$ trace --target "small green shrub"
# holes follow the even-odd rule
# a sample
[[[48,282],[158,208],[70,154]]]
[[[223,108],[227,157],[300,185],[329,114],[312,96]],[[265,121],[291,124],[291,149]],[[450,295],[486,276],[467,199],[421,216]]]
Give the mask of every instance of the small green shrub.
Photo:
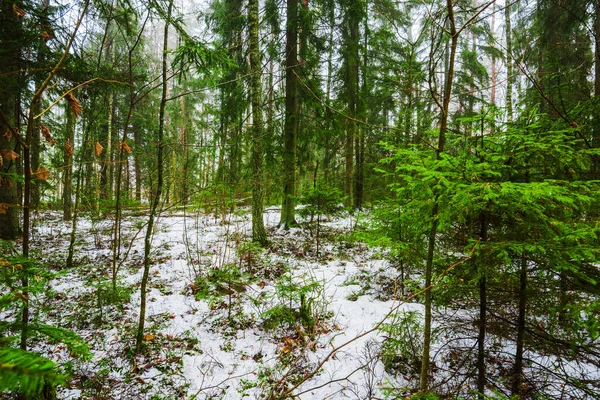
[[[262,313],[263,325],[268,330],[272,330],[280,328],[292,328],[298,325],[302,326],[308,333],[313,333],[317,324],[328,316],[327,305],[323,297],[323,287],[322,283],[311,278],[305,281],[300,281],[296,280],[289,274],[285,274],[277,282],[274,296],[275,302],[274,306]]]
[[[88,305],[80,308],[83,314],[79,316],[80,321],[91,322],[100,325],[106,322],[106,315],[112,310],[118,310],[122,311],[125,304],[129,302],[134,288],[125,286],[119,279],[114,286],[112,280],[101,276],[91,281],[90,284],[92,291],[82,296],[82,302]]]
[[[237,265],[231,264],[226,264],[219,268],[212,268],[204,275],[199,275],[195,281],[192,289],[195,296],[198,300],[209,300],[227,295],[229,296],[244,292],[246,291],[246,287],[252,282],[254,278],[247,274],[241,272]]]
[[[380,329],[385,334],[385,339],[382,344],[381,353],[381,359],[386,371],[389,373],[395,374],[400,372],[418,374],[421,367],[422,343],[423,329],[421,325],[421,317],[419,313],[415,311],[401,311],[395,313],[392,317],[390,323],[383,324]]]
[[[309,219],[312,223],[316,217],[318,218],[323,215],[328,217],[340,214],[344,209],[343,205],[345,198],[340,190],[336,188],[326,187],[318,187],[307,190],[300,199],[300,203],[305,206],[297,210],[298,214]]]
[[[237,250],[237,255],[239,260],[240,266],[245,272],[250,273],[254,273],[259,265],[261,256],[263,249],[259,243],[255,242],[243,241],[238,245]]]

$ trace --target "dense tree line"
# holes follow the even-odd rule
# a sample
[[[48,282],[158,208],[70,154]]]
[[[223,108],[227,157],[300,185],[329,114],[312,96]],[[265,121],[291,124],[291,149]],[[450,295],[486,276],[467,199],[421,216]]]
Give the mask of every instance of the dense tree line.
[[[264,205],[281,205],[281,227],[297,226],[296,205],[314,198],[343,203],[350,211],[372,215],[363,227],[365,240],[386,244],[407,273],[419,275],[425,311],[419,389],[424,392],[433,387],[444,396],[451,385],[437,380],[429,362],[435,309],[448,304],[477,311],[475,363],[464,362],[455,372],[476,386],[480,398],[489,389],[526,398],[546,391],[526,362],[526,349],[546,351],[564,358],[583,357],[597,363],[598,317],[598,225],[600,162],[600,4],[590,1],[492,1],[286,0],[214,0],[203,14],[190,19],[172,0],[89,2],[68,6],[44,0],[2,1],[0,19],[0,237],[5,240],[22,239],[22,256],[28,257],[31,211],[58,207],[73,225],[69,262],[74,260],[77,213],[103,214],[114,218],[112,274],[114,283],[122,254],[119,221],[123,208],[150,207],[146,238],[145,273],[147,277],[153,220],[166,206],[193,205],[220,216],[244,205],[252,208],[252,240],[268,247],[269,239],[263,223]],[[501,355],[486,347],[490,335],[511,337],[515,343],[511,373],[505,387],[491,387],[485,369]],[[21,349],[27,349],[27,306],[21,314]],[[584,395],[595,390],[583,381],[574,383]],[[137,341],[138,351],[145,324],[142,310]],[[442,329],[455,329],[450,321]]]

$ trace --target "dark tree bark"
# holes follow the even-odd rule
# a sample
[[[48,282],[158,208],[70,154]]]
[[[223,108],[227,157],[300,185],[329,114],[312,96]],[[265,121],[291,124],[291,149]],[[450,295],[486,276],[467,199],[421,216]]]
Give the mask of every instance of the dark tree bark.
[[[13,135],[4,135],[17,126],[18,118],[17,112],[18,108],[17,100],[20,96],[21,89],[18,82],[18,74],[21,51],[20,43],[21,35],[21,24],[17,15],[13,10],[13,2],[3,1],[0,5],[0,18],[2,22],[0,26],[0,43],[2,43],[2,51],[0,51],[0,85],[4,94],[0,98],[0,112],[3,116],[0,120],[0,150],[2,154],[3,161],[0,167],[0,239],[13,240],[19,236],[19,203],[16,181],[12,175],[16,173],[17,160],[9,160],[4,152],[10,152],[16,149],[17,143]]]
[[[287,0],[286,41],[286,65],[285,78],[286,86],[285,109],[284,140],[283,169],[283,201],[281,215],[281,219],[279,225],[288,228],[297,224],[295,218],[296,173],[297,155],[297,135],[299,114],[298,83],[297,69],[298,63],[298,0]]]
[[[522,398],[523,392],[523,361],[525,333],[526,329],[525,325],[526,317],[527,291],[527,259],[523,255],[520,264],[519,284],[518,297],[518,310],[517,325],[516,350],[511,391],[512,395]]]
[[[36,119],[31,138],[31,166],[33,171],[37,171],[40,166],[41,139],[40,130],[41,124],[40,119]],[[45,68],[46,58],[48,49],[45,40],[41,40],[37,49],[37,63],[40,68]],[[42,7],[40,19],[43,28],[49,28],[49,0],[42,0]],[[33,185],[31,192],[31,203],[32,207],[37,208],[39,204],[41,194],[39,185]],[[38,74],[35,78],[35,92],[39,89],[43,78],[42,74]],[[34,106],[36,115],[41,112],[41,99],[39,99]]]
[[[595,53],[594,64],[595,79],[594,82],[594,97],[596,102],[600,101],[600,0],[596,0],[595,5],[594,36],[595,36],[594,49]],[[592,147],[600,147],[600,111],[596,111],[595,120],[596,120],[593,129]],[[594,168],[595,180],[600,176],[600,157],[594,157]],[[598,110],[598,106],[596,106],[596,110]]]
[[[350,1],[345,4],[344,29],[343,33],[345,45],[344,55],[346,95],[348,99],[348,113],[351,119],[346,119],[345,154],[345,191],[348,206],[352,206],[356,207],[357,202],[355,190],[357,183],[357,171],[355,171],[354,158],[354,153],[359,151],[360,144],[358,126],[355,120],[357,117],[357,109],[359,90],[359,71],[360,67],[359,50],[360,31],[359,28],[361,11],[361,2],[355,1]]]
[[[361,127],[356,127],[357,134],[355,138],[355,160],[356,168],[354,176],[354,208],[358,210],[362,209],[364,200],[364,173],[365,151],[365,130]],[[366,108],[366,102],[369,92],[367,76],[368,64],[368,49],[369,29],[366,16],[367,14],[365,9],[364,18],[361,16],[364,22],[364,34],[363,55],[361,69],[362,82],[361,80],[360,98],[357,100],[356,109],[357,115],[359,119],[366,122],[367,117]]]
[[[332,148],[333,136],[332,132],[333,128],[333,113],[329,105],[331,104],[331,98],[333,70],[334,44],[335,14],[334,4],[330,3],[327,8],[329,27],[328,40],[329,46],[328,50],[327,63],[326,94],[325,98],[327,106],[325,110],[325,131],[323,161],[323,178],[326,185],[330,185],[330,171],[333,158],[334,160],[333,153],[336,151]]]

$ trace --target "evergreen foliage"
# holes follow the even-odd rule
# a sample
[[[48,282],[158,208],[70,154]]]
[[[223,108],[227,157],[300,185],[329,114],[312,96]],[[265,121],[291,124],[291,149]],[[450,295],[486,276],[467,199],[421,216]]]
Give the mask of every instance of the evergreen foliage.
[[[9,245],[0,260],[0,311],[10,310],[15,320],[0,322],[0,390],[34,397],[68,379],[53,361],[26,349],[35,341],[63,344],[75,357],[89,358],[89,348],[76,333],[42,323],[35,310],[54,275],[40,260],[34,216],[42,208],[59,208],[71,231],[67,268],[74,268],[79,241],[78,217],[89,211],[95,227],[105,224],[111,238],[95,237],[97,249],[110,248],[110,277],[93,277],[98,305],[128,300],[129,292],[117,288],[136,238],[129,238],[121,220],[129,212],[149,216],[145,227],[144,271],[136,348],[139,353],[144,337],[146,297],[154,255],[155,224],[164,210],[205,209],[226,224],[228,212],[242,216],[252,206],[252,238],[236,238],[240,262],[208,267],[193,283],[196,298],[217,303],[227,294],[229,314],[236,296],[259,276],[261,248],[278,249],[265,226],[264,205],[281,205],[280,228],[308,229],[306,249],[316,243],[316,256],[321,260],[322,225],[331,215],[350,215],[359,221],[351,236],[376,248],[389,259],[388,272],[398,278],[393,298],[413,298],[424,304],[423,321],[418,313],[393,315],[394,323],[383,325],[383,365],[393,374],[405,367],[420,377],[418,396],[477,396],[480,400],[496,392],[519,398],[554,396],[553,388],[533,380],[537,367],[526,364],[528,350],[551,355],[562,361],[585,359],[598,363],[600,272],[600,107],[600,3],[588,1],[495,1],[286,0],[213,0],[200,12],[172,0],[130,1],[85,1],[72,7],[44,1],[16,0],[0,4],[0,207],[0,237],[20,246],[20,257]],[[286,275],[277,283],[272,307],[261,314],[267,329],[300,327],[313,333],[325,311],[314,308],[323,289],[314,282],[298,282]],[[432,337],[439,331],[464,330],[473,338],[473,360],[448,361],[448,369],[465,380],[465,388],[455,388],[430,367]],[[582,395],[590,395],[593,384],[552,372]],[[515,351],[509,356],[485,347],[492,339],[509,340]],[[473,323],[467,328],[442,315],[446,308],[464,312]],[[503,358],[510,366],[499,381],[490,382],[488,370]]]

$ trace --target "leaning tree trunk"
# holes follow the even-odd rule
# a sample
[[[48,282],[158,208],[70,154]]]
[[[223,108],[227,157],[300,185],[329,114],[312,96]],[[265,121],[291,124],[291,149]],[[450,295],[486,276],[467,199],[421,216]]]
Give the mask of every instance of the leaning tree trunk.
[[[144,267],[140,290],[140,295],[141,299],[139,320],[136,338],[135,353],[139,354],[143,342],[146,310],[146,290],[149,276],[150,262],[151,240],[157,211],[161,196],[163,184],[163,156],[165,121],[165,109],[167,98],[167,62],[168,38],[169,28],[173,5],[173,0],[169,0],[167,15],[165,22],[162,61],[162,92],[159,113],[158,140],[157,163],[157,186],[150,213],[144,244]]]

